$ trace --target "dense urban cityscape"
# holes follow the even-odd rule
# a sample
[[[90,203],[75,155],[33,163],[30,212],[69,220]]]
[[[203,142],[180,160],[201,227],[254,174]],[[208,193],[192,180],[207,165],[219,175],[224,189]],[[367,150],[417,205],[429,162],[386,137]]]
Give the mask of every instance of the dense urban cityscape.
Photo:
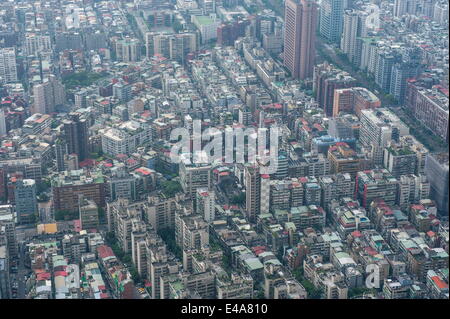
[[[449,0],[0,0],[0,299],[449,299]]]

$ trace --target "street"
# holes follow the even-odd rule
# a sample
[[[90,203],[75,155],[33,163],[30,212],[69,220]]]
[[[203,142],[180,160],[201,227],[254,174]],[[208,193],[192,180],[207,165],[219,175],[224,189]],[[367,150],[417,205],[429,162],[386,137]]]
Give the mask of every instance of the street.
[[[25,299],[26,295],[26,287],[25,276],[28,275],[29,271],[25,266],[24,262],[26,257],[25,254],[25,246],[19,241],[19,258],[17,262],[17,271],[11,274],[11,280],[13,295],[14,298],[19,299]]]

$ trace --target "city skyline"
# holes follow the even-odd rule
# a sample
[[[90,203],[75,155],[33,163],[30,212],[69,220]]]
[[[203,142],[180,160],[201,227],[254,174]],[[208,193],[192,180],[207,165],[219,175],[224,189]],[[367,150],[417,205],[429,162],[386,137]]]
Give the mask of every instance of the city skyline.
[[[167,300],[166,312],[181,315],[218,317],[230,314],[263,317],[280,316],[279,306],[296,309],[330,300],[390,300],[449,299],[449,187],[449,0],[138,0],[0,0],[0,303],[28,299],[107,300],[146,299],[156,309],[159,299]]]

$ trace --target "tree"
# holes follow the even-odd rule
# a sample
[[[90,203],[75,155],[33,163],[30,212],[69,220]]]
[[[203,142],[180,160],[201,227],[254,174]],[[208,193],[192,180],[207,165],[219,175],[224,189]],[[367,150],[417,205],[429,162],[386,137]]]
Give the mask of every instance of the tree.
[[[49,196],[48,195],[44,193],[44,194],[39,195],[38,198],[38,202],[47,202],[49,200]]]
[[[230,258],[227,254],[223,254],[222,257],[222,266],[225,271],[229,274],[231,274],[232,268],[232,266]]]
[[[182,188],[179,182],[175,181],[167,181],[162,183],[162,190],[165,195],[169,197],[172,197],[177,193],[182,191]]]
[[[106,76],[108,74],[105,72],[102,73],[88,72],[85,71],[83,72],[74,73],[64,76],[62,80],[63,83],[66,87],[66,89],[73,89],[80,86],[82,87],[91,85],[92,84],[96,81]]]
[[[98,210],[98,214],[99,222],[101,223],[105,223],[106,221],[106,217],[105,210],[101,207],[99,207]]]
[[[105,236],[105,240],[107,245],[111,246],[112,244],[116,242],[116,240],[115,236],[113,232],[107,232]]]
[[[42,194],[42,193],[46,192],[50,189],[51,185],[50,181],[46,180],[40,180],[36,185],[36,191],[38,195]]]
[[[178,259],[182,260],[183,258],[183,253],[180,247],[176,244],[175,237],[175,230],[172,228],[164,228],[166,229],[161,229],[158,233],[158,234],[163,240],[166,244],[167,245],[167,249],[173,253]]]
[[[76,211],[61,210],[57,210],[55,213],[55,220],[58,221],[65,221],[77,219],[79,216],[78,212]]]
[[[130,265],[134,262],[132,262],[132,258],[131,255],[127,254],[125,254],[122,261],[123,261],[124,264]]]
[[[132,267],[129,267],[129,271],[132,278],[135,284],[137,283],[141,283],[143,282],[143,278],[142,278],[137,270],[134,266],[130,266]]]
[[[390,94],[388,94],[384,96],[386,97],[385,98],[390,104],[394,105],[398,105],[398,102],[394,96]]]
[[[119,246],[117,242],[116,242],[111,245],[111,248],[116,256],[119,260],[123,260],[125,254],[121,248]]]
[[[259,290],[255,296],[255,299],[265,299],[265,296],[264,292],[265,291]]]
[[[231,198],[231,203],[237,205],[241,205],[245,202],[246,198],[245,193],[241,193],[238,195],[233,196],[232,200]]]
[[[300,281],[302,280],[303,276],[303,268],[301,267],[299,267],[297,268],[293,270],[292,269],[292,273],[297,280]]]
[[[309,300],[310,299],[320,299],[322,294],[322,290],[317,288],[308,280],[304,277],[304,269],[301,267],[298,268],[293,270],[292,273],[297,281],[304,287],[307,292]]]
[[[277,254],[277,258],[280,260],[283,260],[284,251],[283,247],[280,247],[278,250]]]
[[[184,29],[182,25],[181,24],[178,19],[175,18],[172,26],[175,32],[178,33]]]
[[[154,169],[158,172],[166,176],[170,176],[172,178],[178,176],[178,175],[176,172],[172,171],[164,166],[160,160],[157,160],[155,164],[155,165]]]
[[[310,299],[321,299],[321,295],[322,293],[321,289],[317,289],[309,280],[305,279],[304,279],[300,282],[307,292],[309,300]]]
[[[370,288],[361,287],[357,288],[359,287],[355,288],[349,289],[348,294],[348,299],[356,297],[361,296],[366,293],[373,293],[374,291],[374,290]]]

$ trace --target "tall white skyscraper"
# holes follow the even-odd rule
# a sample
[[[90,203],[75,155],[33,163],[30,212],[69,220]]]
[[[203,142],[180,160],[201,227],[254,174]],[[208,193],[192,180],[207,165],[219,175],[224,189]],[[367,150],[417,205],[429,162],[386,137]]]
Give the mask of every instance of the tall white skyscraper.
[[[395,0],[394,7],[394,16],[399,17],[404,16],[402,15],[408,14],[415,15],[417,11],[418,0]]]
[[[140,57],[140,43],[138,39],[132,38],[128,38],[117,40],[115,44],[116,58],[118,61],[127,62],[134,62],[139,61]]]
[[[15,49],[13,48],[4,48],[0,50],[0,84],[17,82],[18,80]]]
[[[28,33],[25,37],[25,43],[27,55],[36,55],[41,52],[46,51],[51,51],[51,40],[49,35],[40,35],[33,33]]]
[[[210,222],[214,221],[215,215],[215,195],[214,191],[209,190],[205,188],[199,188],[201,189],[197,189],[196,196],[197,213],[201,215],[202,215],[206,222],[210,223]]]
[[[62,105],[65,100],[65,96],[64,87],[62,84],[55,76],[52,75],[48,78],[44,79],[44,82],[36,85],[33,88],[34,104],[34,108],[33,113],[48,114],[54,112],[57,105]]]
[[[353,10],[345,10],[343,18],[343,29],[340,46],[343,53],[347,54],[348,59],[354,64],[359,66],[361,58],[362,43],[358,39],[359,37],[363,37],[367,35],[366,20],[367,16],[368,15],[364,12]]]
[[[6,123],[5,112],[3,108],[0,108],[0,137],[6,135]]]
[[[339,43],[341,37],[343,26],[344,0],[322,0],[320,8],[320,34],[324,37],[331,42],[335,42]]]

